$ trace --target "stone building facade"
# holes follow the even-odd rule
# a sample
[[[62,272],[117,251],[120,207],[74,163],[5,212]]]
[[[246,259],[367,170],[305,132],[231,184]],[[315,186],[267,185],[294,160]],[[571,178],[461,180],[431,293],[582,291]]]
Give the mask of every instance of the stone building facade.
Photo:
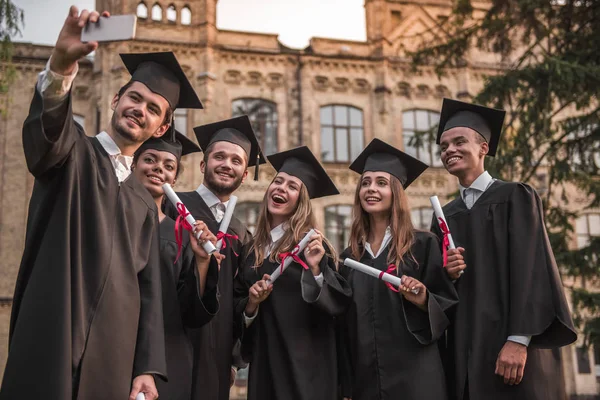
[[[376,136],[418,157],[433,166],[408,189],[415,226],[427,229],[431,220],[429,196],[436,194],[444,202],[457,191],[457,182],[441,167],[436,146],[428,143],[416,148],[411,140],[415,132],[427,130],[436,124],[443,96],[468,100],[482,88],[484,77],[502,68],[501,59],[473,50],[466,66],[441,79],[426,67],[412,75],[406,53],[422,41],[437,37],[436,26],[451,14],[451,0],[365,0],[367,40],[363,42],[312,38],[308,47],[301,50],[288,48],[280,43],[276,35],[221,30],[216,27],[216,0],[97,0],[97,10],[110,10],[113,15],[131,13],[138,14],[137,38],[133,41],[101,45],[93,58],[83,60],[73,90],[73,111],[90,135],[106,129],[111,114],[110,101],[129,77],[117,54],[121,52],[174,51],[205,106],[205,110],[177,111],[175,117],[178,129],[193,137],[192,127],[246,113],[253,120],[265,152],[270,153],[306,144],[318,155],[340,190],[341,195],[313,201],[319,224],[337,247],[344,248],[349,234],[350,210],[358,177],[348,169],[349,162]],[[12,295],[24,243],[28,202],[34,180],[26,169],[21,140],[21,126],[27,114],[36,76],[44,68],[52,48],[19,42],[14,59],[18,76],[9,91],[7,115],[0,122],[0,369],[6,357],[8,325]],[[593,395],[597,393],[594,354],[572,347],[564,350],[566,383],[570,395]],[[257,215],[257,206],[274,173],[270,167],[260,168],[260,181],[249,180],[239,189],[237,213],[252,228]],[[579,216],[574,244],[582,245],[589,236],[600,234],[600,211]],[[178,183],[179,190],[193,189],[203,180],[198,166],[202,155],[193,155],[184,160],[185,170]],[[233,388],[234,398],[245,398],[242,382]],[[486,2],[474,1],[478,13],[484,11]]]

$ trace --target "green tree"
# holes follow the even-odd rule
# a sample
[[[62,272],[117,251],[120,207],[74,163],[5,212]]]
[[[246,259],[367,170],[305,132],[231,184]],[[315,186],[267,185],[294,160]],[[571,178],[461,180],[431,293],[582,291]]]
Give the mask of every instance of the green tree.
[[[6,108],[6,102],[8,101],[7,94],[9,86],[15,75],[15,70],[12,64],[13,46],[11,39],[16,35],[21,33],[20,29],[23,25],[24,20],[23,15],[23,11],[15,5],[9,0],[0,0],[0,112],[3,113]]]
[[[486,168],[495,175],[504,179],[532,183],[543,197],[546,214],[546,223],[553,249],[564,276],[573,277],[583,286],[572,291],[576,325],[586,334],[587,344],[600,338],[600,294],[592,290],[600,276],[600,239],[594,237],[585,248],[571,250],[568,245],[574,230],[571,222],[575,216],[564,208],[571,200],[566,195],[574,187],[588,195],[586,207],[598,207],[600,203],[600,180],[597,173],[600,163],[600,107],[597,96],[600,91],[600,0],[491,0],[487,9],[478,11],[469,0],[458,0],[450,17],[437,27],[438,43],[423,44],[412,56],[415,69],[423,65],[434,66],[438,75],[446,74],[478,60],[472,58],[473,48],[493,54],[499,62],[497,72],[486,77],[484,88],[473,98],[474,102],[507,110],[507,121],[497,156],[486,160]]]

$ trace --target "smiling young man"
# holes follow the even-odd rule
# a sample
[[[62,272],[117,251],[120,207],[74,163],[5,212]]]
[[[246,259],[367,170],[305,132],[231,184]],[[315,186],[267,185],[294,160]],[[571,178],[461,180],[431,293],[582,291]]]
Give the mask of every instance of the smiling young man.
[[[113,99],[111,105],[114,112],[107,131],[90,138],[73,119],[71,89],[78,67],[78,60],[95,49],[98,43],[81,43],[81,32],[86,23],[98,21],[98,12],[79,11],[72,6],[46,68],[39,76],[28,116],[23,127],[23,147],[28,168],[35,178],[29,209],[26,242],[15,290],[10,329],[9,352],[0,394],[0,399],[134,399],[139,392],[144,392],[147,400],[158,398],[154,378],[166,376],[158,247],[157,210],[151,196],[138,180],[129,176],[133,153],[146,139],[162,136],[169,129],[175,107],[201,108],[201,104],[172,53],[121,55],[132,76],[131,80]]]
[[[564,387],[559,348],[575,341],[576,337],[556,264],[544,225],[544,218],[541,201],[534,189],[526,184],[494,179],[484,168],[484,156],[495,156],[506,112],[444,98],[437,140],[441,148],[441,159],[447,171],[459,179],[460,196],[444,207],[444,213],[458,250],[449,251],[447,273],[454,279],[460,300],[448,335],[449,359],[448,371],[451,394],[455,399],[525,400],[564,399]],[[434,223],[432,229],[442,238],[438,225]],[[466,265],[456,266],[464,254]]]
[[[247,168],[265,162],[250,122],[247,115],[194,128],[199,144],[204,152],[204,158],[199,165],[205,181],[194,191],[177,194],[195,218],[204,221],[212,232],[216,234],[232,194],[237,190],[247,177],[248,173]],[[238,237],[225,240],[227,246],[220,251],[226,256],[220,266],[218,286],[219,290],[219,312],[212,321],[203,327],[190,333],[194,347],[194,373],[193,400],[229,400],[229,393],[237,368],[245,365],[239,354],[239,343],[234,338],[233,301],[233,281],[238,269],[238,256],[241,252],[242,246],[250,240],[251,236],[246,227],[239,219],[233,217],[227,233]],[[170,203],[165,205],[165,213],[173,218],[177,217],[177,211]]]

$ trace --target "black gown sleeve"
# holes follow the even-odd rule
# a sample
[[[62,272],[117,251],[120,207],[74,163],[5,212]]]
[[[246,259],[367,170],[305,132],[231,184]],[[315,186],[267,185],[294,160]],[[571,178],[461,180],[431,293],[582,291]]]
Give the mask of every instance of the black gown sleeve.
[[[577,338],[567,304],[558,270],[545,228],[541,201],[534,189],[525,184],[517,184],[510,197],[510,213],[508,226],[509,254],[505,255],[510,259],[510,302],[509,335],[521,335],[532,336],[530,346],[549,348],[564,346],[574,342]]]
[[[219,303],[217,298],[218,272],[218,264],[214,257],[211,256],[206,279],[203,297],[199,294],[199,278],[197,269],[195,256],[189,243],[182,252],[182,269],[179,278],[177,287],[178,297],[183,322],[186,327],[194,329],[200,328],[211,320],[217,313],[219,309]]]
[[[458,296],[456,290],[444,268],[438,239],[434,235],[421,233],[417,238],[412,248],[413,255],[419,261],[418,270],[419,279],[427,288],[427,312],[420,309],[402,296],[401,299],[408,329],[420,343],[426,345],[436,341],[441,337],[450,323],[449,314],[450,309],[458,303]]]
[[[153,374],[160,377],[166,381],[167,374],[165,348],[162,301],[161,274],[160,270],[158,218],[156,214],[149,212],[142,229],[152,235],[152,239],[149,249],[148,261],[144,269],[138,273],[138,280],[141,302],[133,372],[134,377],[144,374]]]
[[[336,270],[336,265],[331,257],[324,255],[320,263],[320,268],[323,275],[323,286],[319,287],[311,270],[302,270],[301,282],[302,296],[305,301],[316,306],[326,313],[332,316],[337,316],[342,314],[346,311],[352,300],[352,291],[348,283]],[[330,253],[325,245],[326,254]],[[304,255],[300,256],[304,259]]]
[[[347,320],[347,312],[335,318],[336,322],[335,326],[336,332],[336,342],[339,388],[339,398],[352,398],[352,385],[353,371],[350,347],[350,339],[348,335],[349,329],[349,324]],[[348,268],[343,264],[343,260],[350,256],[350,250],[346,249],[340,256],[339,269],[339,274],[346,280],[348,280]]]
[[[74,122],[71,105],[71,96],[70,92],[62,105],[54,108],[49,112],[45,111],[41,93],[36,88],[32,102],[30,106],[29,114],[24,123],[22,132],[23,136],[23,145],[26,162],[29,170],[35,178],[39,178],[50,169],[61,165],[70,153],[76,141],[85,137],[84,129]]]

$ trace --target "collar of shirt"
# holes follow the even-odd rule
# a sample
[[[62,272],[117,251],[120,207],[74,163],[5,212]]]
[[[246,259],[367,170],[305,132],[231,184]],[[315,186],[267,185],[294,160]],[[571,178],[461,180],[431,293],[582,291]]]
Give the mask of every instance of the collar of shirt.
[[[464,191],[467,189],[475,189],[481,192],[485,192],[485,191],[489,186],[493,180],[492,176],[486,171],[485,171],[467,188],[459,184],[459,187],[461,198],[464,198]]]
[[[211,208],[215,206],[219,203],[221,203],[221,202],[217,196],[206,187],[205,185],[201,184],[196,190],[196,191],[201,197],[207,205],[210,209]],[[225,208],[227,208],[229,201],[229,200],[225,202],[222,202],[224,204]]]
[[[96,137],[104,149],[109,155],[114,168],[120,181],[124,181],[131,172],[131,167],[133,163],[133,156],[126,156],[122,154],[120,149],[107,132],[103,131],[96,136]]]
[[[271,243],[269,245],[265,254],[265,260],[270,254],[274,244],[282,238],[288,228],[289,227],[285,224],[287,223],[283,223],[279,225],[270,230]]]
[[[388,245],[391,240],[392,237],[391,232],[391,228],[388,226],[385,231],[384,237],[382,241],[381,245],[376,255],[372,251],[370,243],[366,242],[365,245],[365,249],[374,259],[378,257]]]

